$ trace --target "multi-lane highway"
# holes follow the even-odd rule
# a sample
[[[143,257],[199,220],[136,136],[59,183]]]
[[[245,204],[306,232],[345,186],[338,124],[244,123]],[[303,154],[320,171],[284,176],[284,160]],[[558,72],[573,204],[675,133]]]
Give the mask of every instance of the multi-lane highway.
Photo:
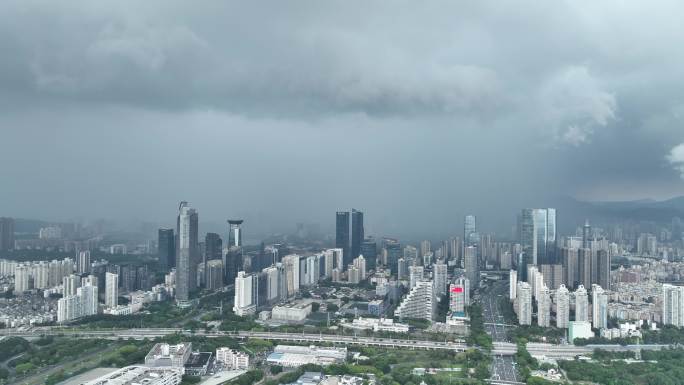
[[[486,332],[491,335],[494,342],[494,348],[492,354],[492,361],[491,372],[493,381],[500,381],[504,383],[516,383],[518,378],[513,357],[516,351],[516,347],[508,339],[504,317],[498,304],[498,298],[506,292],[505,282],[501,281],[496,281],[489,287],[481,291],[480,301],[482,306]]]

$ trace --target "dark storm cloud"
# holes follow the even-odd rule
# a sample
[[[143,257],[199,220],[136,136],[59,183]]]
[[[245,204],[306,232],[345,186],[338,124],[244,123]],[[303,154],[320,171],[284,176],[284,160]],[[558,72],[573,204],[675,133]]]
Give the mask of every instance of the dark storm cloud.
[[[567,6],[479,4],[469,5],[447,2],[387,8],[380,3],[370,3],[364,10],[341,3],[274,4],[208,3],[201,7],[185,3],[79,2],[69,4],[22,2],[7,2],[2,9],[6,23],[3,44],[11,54],[2,77],[11,84],[10,92],[23,92],[32,98],[69,99],[168,109],[216,108],[239,114],[300,116],[355,112],[384,115],[457,114],[489,117],[517,112],[539,114],[535,125],[548,127],[554,137],[577,145],[588,140],[595,125],[602,126],[615,116],[615,96],[591,70],[610,72],[597,59],[609,62],[617,58],[598,56],[594,33],[606,34],[611,27],[595,26],[580,11],[582,7]]]
[[[506,216],[520,205],[535,205],[538,199],[564,194],[603,199],[677,195],[681,188],[684,101],[684,51],[678,49],[684,33],[680,17],[684,8],[679,2],[425,2],[363,2],[203,2],[135,1],[68,2],[7,1],[0,3],[0,123],[4,139],[2,159],[22,159],[13,171],[3,171],[4,180],[13,181],[0,195],[16,208],[14,215],[39,215],[47,208],[25,202],[27,194],[40,201],[40,191],[65,193],[87,182],[66,207],[52,206],[50,216],[65,216],[70,210],[86,216],[102,200],[125,209],[99,205],[97,215],[137,214],[150,209],[154,218],[168,208],[180,197],[206,203],[207,208],[235,211],[225,200],[238,199],[246,212],[262,211],[291,219],[323,218],[338,206],[362,205],[385,225],[397,223],[396,212],[408,212],[436,226],[457,226],[455,218],[469,211],[487,211],[492,221],[504,209]],[[205,189],[188,188],[179,175],[189,176]],[[132,187],[141,199],[120,197]]]

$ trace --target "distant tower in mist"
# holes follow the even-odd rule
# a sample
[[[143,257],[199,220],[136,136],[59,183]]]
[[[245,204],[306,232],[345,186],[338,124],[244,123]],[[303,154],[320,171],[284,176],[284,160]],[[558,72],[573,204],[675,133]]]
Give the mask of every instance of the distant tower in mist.
[[[464,218],[464,246],[474,246],[477,242],[475,238],[477,233],[476,218],[474,215],[466,215]]]
[[[590,225],[588,220],[586,220],[582,230],[582,247],[586,249],[592,248],[591,247],[591,225]]]
[[[526,266],[531,265],[552,264],[556,262],[556,249],[557,245],[556,228],[556,210],[552,208],[537,209],[533,208],[527,208],[522,210],[520,220],[520,242],[524,256],[523,267],[521,270],[523,280],[527,280],[526,271]]]
[[[234,247],[243,247],[242,240],[242,235],[241,226],[244,220],[240,219],[228,219],[229,229],[229,239],[228,246],[229,248]]]

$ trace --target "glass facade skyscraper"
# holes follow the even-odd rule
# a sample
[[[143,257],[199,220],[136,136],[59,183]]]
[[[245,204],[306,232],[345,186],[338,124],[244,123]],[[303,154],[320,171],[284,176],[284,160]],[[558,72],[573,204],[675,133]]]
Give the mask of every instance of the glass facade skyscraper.
[[[343,263],[346,267],[352,260],[350,252],[349,236],[350,220],[350,212],[339,212],[339,210],[336,214],[336,240],[335,247],[343,250]]]
[[[176,298],[179,303],[187,302],[190,297],[190,293],[196,289],[197,266],[199,262],[198,251],[198,215],[195,209],[191,208],[187,202],[181,202],[179,206],[179,213],[177,221],[178,227],[178,248],[176,266]]]
[[[361,245],[364,240],[364,231],[363,216],[363,212],[353,209],[352,208],[351,217],[351,258],[352,260],[358,257],[361,253]]]
[[[377,257],[377,245],[374,237],[367,237],[363,242],[361,246],[361,255],[363,255],[366,261],[368,269],[375,269],[377,262],[376,263]]]
[[[242,247],[242,235],[241,226],[244,220],[238,219],[228,219],[229,227],[229,240],[228,247]]]
[[[383,248],[386,255],[387,261],[387,265],[390,269],[392,275],[397,276],[398,274],[398,261],[402,256],[403,251],[402,250],[401,245],[398,240],[386,238],[383,241]],[[408,259],[406,262],[409,263]]]
[[[204,281],[205,287],[208,287],[210,271],[208,261],[217,260],[222,260],[222,240],[218,233],[207,233],[205,237],[205,246],[203,258],[204,276]]]
[[[170,229],[160,228],[158,231],[158,256],[159,264],[165,268],[165,269],[169,269],[175,266],[176,258],[175,245],[174,230]]]
[[[531,264],[535,265],[548,264],[552,264],[556,262],[556,210],[552,208],[544,209],[523,209],[520,221],[520,237],[523,254],[523,266],[518,266],[519,271],[525,274],[527,265]]]
[[[473,215],[466,215],[464,218],[464,244],[467,248],[467,246],[475,246],[478,244],[479,238],[477,231],[476,221],[476,217]]]

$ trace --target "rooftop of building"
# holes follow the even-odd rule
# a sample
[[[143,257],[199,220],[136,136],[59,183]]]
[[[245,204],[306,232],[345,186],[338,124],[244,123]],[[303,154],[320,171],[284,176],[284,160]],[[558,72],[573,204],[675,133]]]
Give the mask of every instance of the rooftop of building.
[[[185,355],[187,351],[191,349],[191,343],[181,343],[174,345],[163,343],[156,343],[153,347],[149,352],[147,356],[152,357],[180,356]]]
[[[298,379],[294,384],[299,385],[316,385],[320,383],[325,377],[322,372],[304,372]]]
[[[150,383],[168,377],[182,375],[182,368],[171,367],[157,368],[153,368],[142,366],[128,366],[115,371],[111,373],[86,383],[83,385],[134,385]]]
[[[203,367],[207,365],[211,359],[212,355],[212,352],[193,352],[188,358],[185,364],[185,368],[194,368]]]

